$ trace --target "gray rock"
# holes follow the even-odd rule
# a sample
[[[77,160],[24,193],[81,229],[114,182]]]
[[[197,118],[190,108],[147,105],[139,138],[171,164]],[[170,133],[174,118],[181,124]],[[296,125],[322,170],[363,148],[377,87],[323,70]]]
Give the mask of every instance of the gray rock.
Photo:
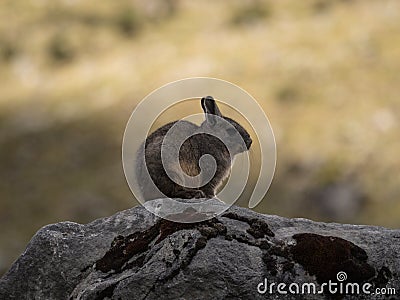
[[[378,288],[393,288],[400,294],[400,230],[389,230],[382,227],[319,223],[303,219],[288,219],[276,216],[264,215],[239,207],[232,207],[219,217],[198,223],[174,223],[154,216],[142,207],[135,207],[85,225],[68,222],[63,222],[46,226],[37,232],[28,245],[26,250],[0,280],[0,299],[282,299],[333,299],[325,285],[323,294],[316,295],[304,294],[290,294],[289,285],[295,290],[296,286],[308,288],[314,285],[318,291],[329,279],[338,285],[337,273],[344,272],[347,277],[341,284],[356,283],[361,287],[367,283],[372,285],[371,292]],[[364,295],[361,290],[359,296],[345,294],[344,299],[369,299],[372,295]],[[287,284],[284,289],[288,294],[282,295],[276,290],[279,283]],[[263,294],[258,292],[258,285],[262,293],[266,279],[268,290]],[[398,294],[383,299],[399,299]]]

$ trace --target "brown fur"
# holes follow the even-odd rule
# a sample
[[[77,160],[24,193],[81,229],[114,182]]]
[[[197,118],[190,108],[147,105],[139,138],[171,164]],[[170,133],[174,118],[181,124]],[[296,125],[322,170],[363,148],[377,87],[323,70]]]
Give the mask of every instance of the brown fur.
[[[227,147],[219,139],[209,134],[201,133],[201,129],[207,126],[213,130],[218,131],[224,131],[224,127],[213,119],[213,115],[221,116],[218,108],[213,98],[209,96],[202,99],[202,107],[206,114],[206,119],[200,127],[188,121],[182,121],[182,127],[185,133],[194,134],[184,142],[179,150],[179,161],[180,165],[175,165],[167,160],[165,168],[168,168],[169,173],[173,173],[173,179],[180,178],[182,171],[191,176],[195,176],[200,173],[199,160],[204,154],[210,154],[215,158],[217,165],[217,169],[213,178],[206,185],[196,188],[188,188],[175,183],[168,176],[161,161],[161,148],[164,138],[168,131],[177,121],[165,125],[153,132],[146,140],[142,149],[138,152],[138,163],[136,171],[137,179],[141,182],[146,166],[152,180],[161,193],[157,191],[152,187],[152,183],[146,182],[141,183],[141,189],[142,195],[145,200],[150,200],[166,196],[172,198],[196,198],[211,197],[215,196],[217,189],[229,173],[234,154],[249,150],[251,143],[251,138],[244,128],[232,119],[222,117],[227,121],[233,125],[240,134],[245,144],[247,149],[243,149],[238,146],[231,158]],[[145,160],[145,166],[139,159],[144,154]],[[233,139],[231,143],[236,144]],[[242,145],[239,141],[238,145]]]

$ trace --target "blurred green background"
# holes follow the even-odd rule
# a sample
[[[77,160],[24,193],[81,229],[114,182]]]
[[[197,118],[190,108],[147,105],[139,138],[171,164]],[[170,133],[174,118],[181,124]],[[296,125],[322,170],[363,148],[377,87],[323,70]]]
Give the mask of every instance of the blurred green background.
[[[394,227],[400,227],[400,134],[400,0],[367,0],[191,1],[187,0],[149,1],[42,0],[28,1],[2,0],[0,7],[0,275],[4,273],[24,249],[32,235],[43,225],[66,220],[84,223],[136,205],[124,178],[121,161],[121,143],[125,125],[136,104],[151,91],[166,83],[186,77],[207,76],[228,80],[244,88],[258,100],[270,119],[276,136],[278,152],[278,162],[275,177],[269,192],[256,211],[290,217],[304,217],[316,220],[370,224]]]

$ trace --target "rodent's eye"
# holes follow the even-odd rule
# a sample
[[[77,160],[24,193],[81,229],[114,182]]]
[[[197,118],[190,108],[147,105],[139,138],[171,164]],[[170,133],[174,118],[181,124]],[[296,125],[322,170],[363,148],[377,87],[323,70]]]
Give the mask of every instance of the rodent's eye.
[[[228,128],[227,131],[227,133],[231,136],[235,134],[236,134],[237,130],[234,128]]]

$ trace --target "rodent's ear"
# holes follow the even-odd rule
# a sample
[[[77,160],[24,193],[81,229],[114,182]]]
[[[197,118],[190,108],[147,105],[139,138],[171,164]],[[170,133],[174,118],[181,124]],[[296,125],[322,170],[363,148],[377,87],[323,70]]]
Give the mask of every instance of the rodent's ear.
[[[221,113],[216,103],[216,102],[212,96],[206,96],[201,99],[201,105],[205,114],[206,118],[206,121],[212,124],[213,125],[215,125],[216,121],[216,118],[213,116],[217,116],[222,117]]]

